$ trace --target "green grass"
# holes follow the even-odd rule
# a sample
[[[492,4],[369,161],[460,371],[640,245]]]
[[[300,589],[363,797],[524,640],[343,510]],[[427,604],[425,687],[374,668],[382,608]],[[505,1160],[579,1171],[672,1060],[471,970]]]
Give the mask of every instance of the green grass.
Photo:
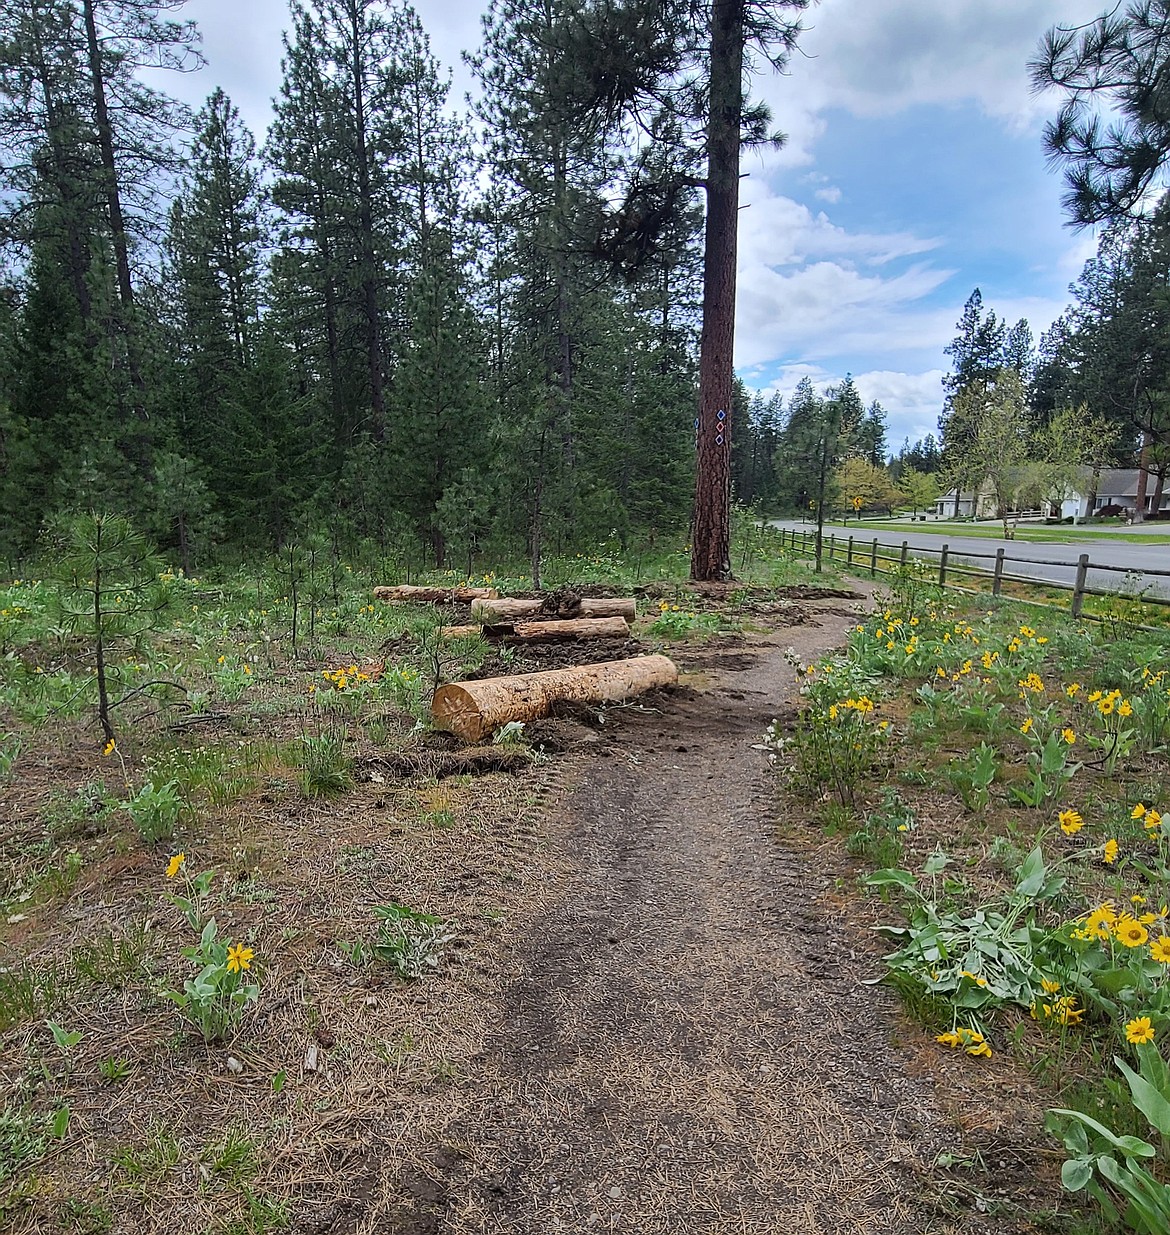
[[[1132,532],[1120,527],[1091,527],[1083,525],[1048,525],[1025,523],[1016,526],[1014,539],[1021,542],[1054,543],[1076,543],[1081,541],[1118,540],[1128,544],[1170,544],[1170,532]],[[839,527],[846,533],[861,531],[911,532],[942,536],[965,536],[984,539],[1003,539],[1003,525],[1000,521],[974,523],[946,521],[910,522],[902,520],[873,520],[863,519],[846,525],[834,523],[832,529],[835,535]]]

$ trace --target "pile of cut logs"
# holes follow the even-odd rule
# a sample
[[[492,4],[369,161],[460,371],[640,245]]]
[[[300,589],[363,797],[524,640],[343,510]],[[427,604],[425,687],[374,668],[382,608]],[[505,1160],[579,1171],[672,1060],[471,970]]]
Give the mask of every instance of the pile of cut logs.
[[[479,742],[513,720],[523,722],[546,716],[557,701],[619,702],[654,688],[676,684],[679,672],[667,657],[657,655],[602,662],[543,672],[442,685],[432,699],[432,717],[437,728],[455,733],[468,742]],[[501,598],[494,589],[464,588],[449,589],[400,586],[375,588],[374,598],[391,603],[470,603],[474,625],[443,627],[446,637],[476,635],[525,643],[591,639],[628,639],[636,612],[634,599],[567,598],[548,615],[544,600]]]

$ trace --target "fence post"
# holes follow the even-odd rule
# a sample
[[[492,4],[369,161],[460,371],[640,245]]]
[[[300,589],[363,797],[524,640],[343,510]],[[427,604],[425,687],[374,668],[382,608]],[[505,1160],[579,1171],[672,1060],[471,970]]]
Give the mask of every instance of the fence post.
[[[1004,547],[1000,547],[997,551],[993,578],[992,593],[995,597],[1001,594],[1002,579],[1005,551]]]
[[[854,539],[853,535],[848,536],[847,549],[847,565],[851,566],[853,562],[853,551]]]
[[[945,587],[946,583],[946,572],[948,560],[949,544],[944,543],[941,550],[939,566],[939,581],[938,585],[940,589]]]
[[[1074,618],[1079,618],[1081,614],[1086,584],[1089,558],[1087,553],[1082,553],[1078,560],[1071,606],[1071,613]]]
[[[829,540],[829,560],[833,562],[835,555],[835,533],[830,533]]]
[[[901,548],[900,563],[904,568],[907,562],[908,548],[908,541],[903,540]]]
[[[872,543],[870,566],[870,570],[871,578],[876,577],[877,568],[878,546],[878,540],[875,536]]]

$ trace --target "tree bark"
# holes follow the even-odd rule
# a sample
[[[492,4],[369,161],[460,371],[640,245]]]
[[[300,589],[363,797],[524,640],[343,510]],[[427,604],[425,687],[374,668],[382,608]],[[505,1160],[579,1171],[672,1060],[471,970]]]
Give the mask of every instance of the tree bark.
[[[1152,435],[1148,429],[1143,429],[1137,481],[1133,519],[1135,523],[1143,522],[1146,517],[1146,512],[1149,468],[1149,454],[1152,441]]]
[[[358,210],[359,238],[363,268],[361,277],[371,415],[371,435],[376,442],[383,442],[385,428],[384,365],[378,290],[378,264],[374,239],[373,198],[366,116],[364,53],[360,18],[364,7],[355,0],[350,0],[349,11],[351,37],[352,75],[355,132],[354,139],[358,178]]]
[[[744,0],[714,0],[711,21],[711,48],[704,268],[703,320],[700,347],[700,385],[694,511],[692,523],[692,580],[723,580],[731,578],[730,547],[730,461],[741,126],[743,101]]]
[[[114,148],[113,133],[106,96],[104,74],[93,0],[83,0],[83,12],[98,144],[105,183],[104,187],[117,277],[119,311],[117,315],[117,327],[122,336],[128,373],[137,405],[135,410],[140,417],[145,415],[142,399],[144,384],[139,367],[133,328],[134,296],[128,253],[128,241],[120,195],[120,184]]]
[[[630,636],[630,627],[624,618],[617,617],[562,620],[514,622],[511,637],[523,642],[555,642],[597,638],[618,638],[625,639]]]
[[[432,717],[437,728],[454,733],[469,742],[478,742],[509,721],[526,721],[547,715],[554,701],[571,699],[594,702],[617,702],[652,689],[677,683],[678,670],[667,657],[647,656],[547,672],[445,685],[435,692],[432,703]]]
[[[541,613],[544,602],[539,599],[530,600],[506,598],[472,601],[471,616],[486,625],[496,625],[519,618],[537,618]],[[620,617],[632,622],[636,616],[636,603],[634,599],[581,598],[577,603],[560,609],[555,616],[562,618],[578,617],[587,618]]]

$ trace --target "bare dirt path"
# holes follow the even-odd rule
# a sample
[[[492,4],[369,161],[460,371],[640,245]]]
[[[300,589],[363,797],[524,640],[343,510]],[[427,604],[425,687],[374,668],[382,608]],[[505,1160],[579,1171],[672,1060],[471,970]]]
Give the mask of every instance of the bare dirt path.
[[[585,755],[550,825],[551,843],[573,859],[564,894],[520,944],[497,1025],[473,1067],[441,1149],[414,1188],[420,1230],[462,1235],[501,1232],[767,1233],[929,1235],[1015,1230],[1002,1219],[988,1225],[974,1212],[950,1219],[922,1203],[924,1176],[938,1151],[958,1138],[935,1101],[930,1078],[907,1074],[907,1055],[893,1044],[900,1021],[893,996],[860,980],[879,971],[872,951],[859,955],[857,931],[836,920],[824,898],[833,877],[775,840],[775,778],[756,743],[769,720],[794,708],[796,688],[782,649],[792,645],[805,660],[840,643],[856,616],[839,601],[819,608],[814,620],[729,655],[713,655],[696,691],[681,691],[656,710],[617,709]]]

